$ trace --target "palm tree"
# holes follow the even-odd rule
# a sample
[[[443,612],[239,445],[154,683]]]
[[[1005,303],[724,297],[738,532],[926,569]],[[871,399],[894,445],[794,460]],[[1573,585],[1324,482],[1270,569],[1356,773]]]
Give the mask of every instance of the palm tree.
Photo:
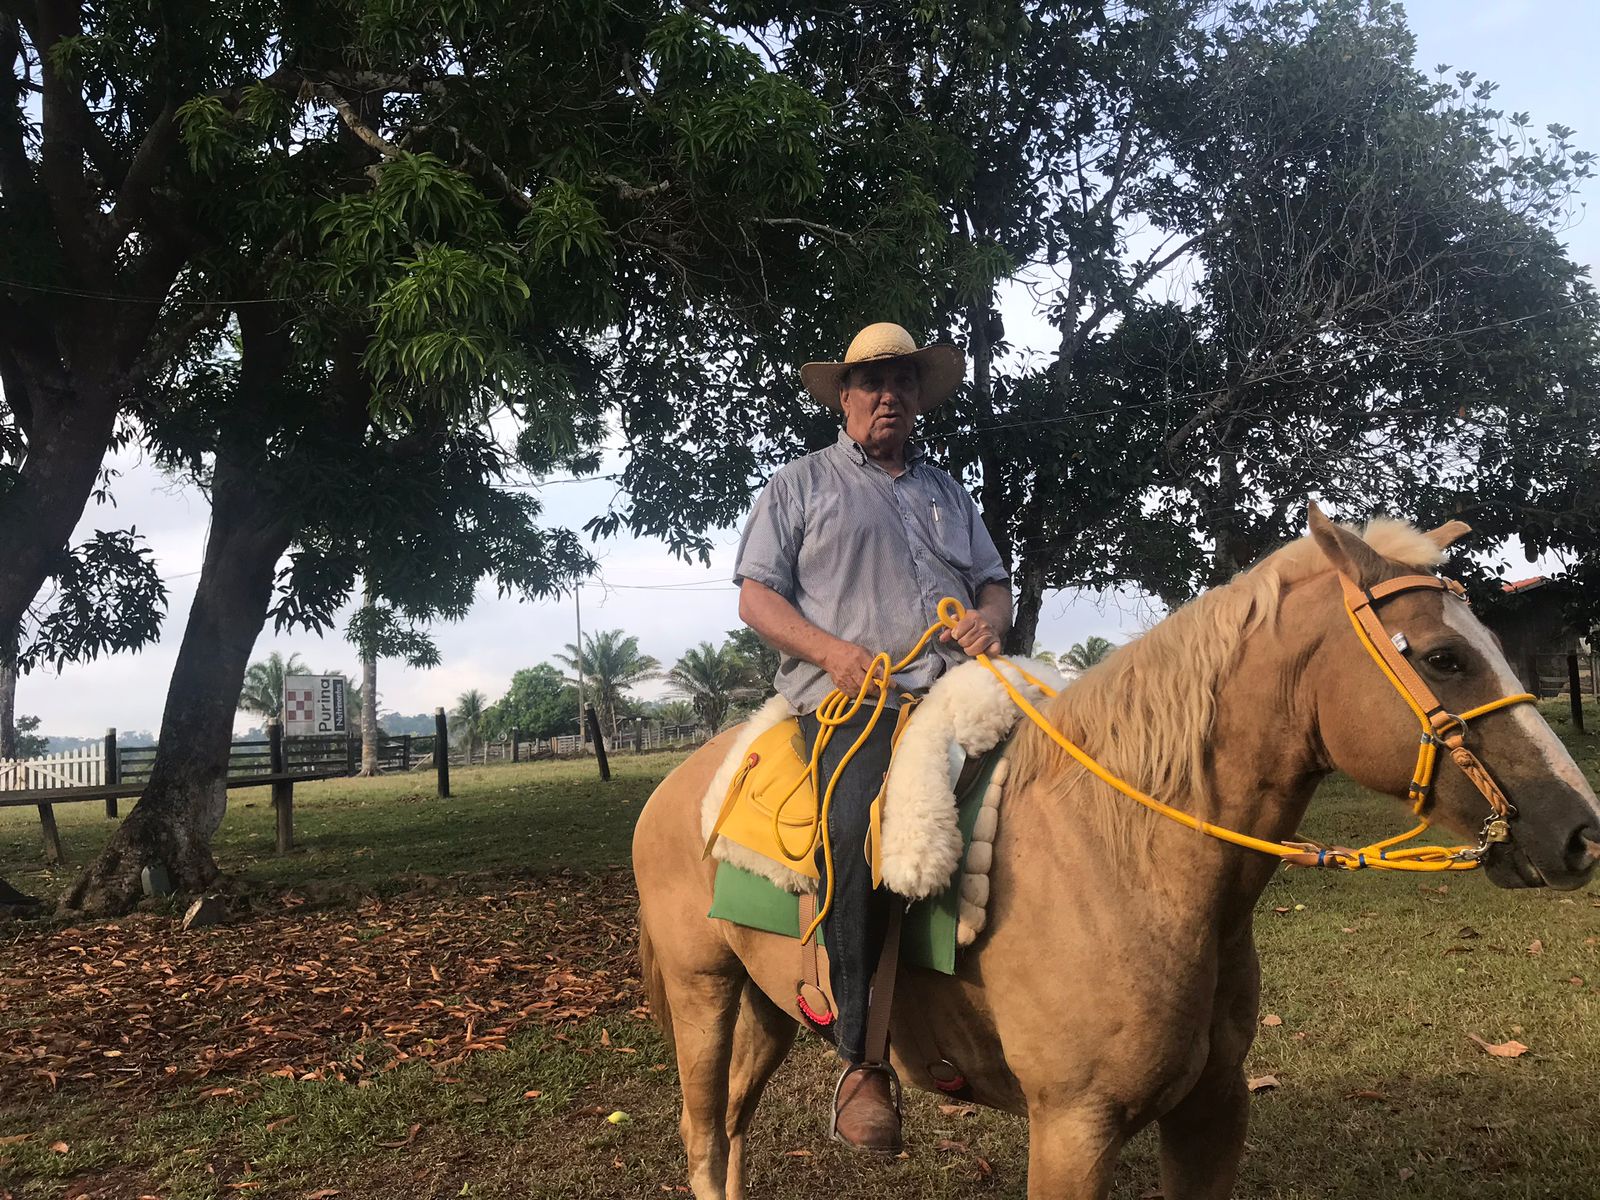
[[[1055,667],[1059,665],[1057,655],[1053,652],[1046,650],[1040,649],[1036,642],[1030,657],[1040,662],[1050,666]]]
[[[719,730],[733,704],[751,689],[753,672],[750,664],[730,643],[716,649],[708,642],[702,642],[697,648],[687,651],[666,676],[673,690],[689,699],[701,721],[714,733]]]
[[[657,659],[639,652],[637,637],[624,635],[622,630],[609,630],[585,636],[581,665],[583,682],[604,723],[615,738],[618,730],[618,710],[628,691],[635,685],[659,677],[661,667]],[[553,656],[571,670],[579,671],[579,653],[576,644],[566,644],[566,653]]]
[[[285,677],[308,673],[309,669],[298,654],[293,654],[286,660],[277,652],[271,652],[266,659],[251,664],[247,669],[237,707],[240,711],[252,712],[271,719],[281,719]]]
[[[664,702],[657,705],[652,714],[653,718],[664,725],[678,727],[695,724],[697,717],[696,709],[689,701],[680,699]]]
[[[1063,657],[1063,661],[1071,667],[1081,671],[1089,669],[1102,661],[1116,648],[1116,644],[1105,638],[1097,635],[1092,635],[1081,643],[1075,643]]]
[[[474,747],[482,731],[489,706],[486,696],[477,689],[470,689],[459,696],[450,718],[455,724],[458,735],[466,750],[466,763],[470,765]]]

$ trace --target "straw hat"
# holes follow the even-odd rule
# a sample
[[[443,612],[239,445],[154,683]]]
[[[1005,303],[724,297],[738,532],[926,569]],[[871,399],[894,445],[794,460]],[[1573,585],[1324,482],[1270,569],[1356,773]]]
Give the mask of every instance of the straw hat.
[[[861,330],[850,344],[843,362],[808,362],[801,367],[801,380],[813,398],[830,409],[840,410],[840,381],[849,367],[873,361],[908,357],[917,364],[920,377],[920,415],[946,400],[963,381],[965,372],[964,354],[954,345],[939,344],[918,348],[909,332],[897,324],[885,322],[870,325]]]

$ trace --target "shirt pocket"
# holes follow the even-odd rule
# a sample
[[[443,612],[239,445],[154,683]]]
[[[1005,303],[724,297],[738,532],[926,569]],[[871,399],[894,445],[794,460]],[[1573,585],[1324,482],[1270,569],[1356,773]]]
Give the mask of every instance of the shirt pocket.
[[[940,558],[960,574],[965,575],[973,566],[973,549],[970,525],[966,510],[944,501],[936,501],[933,508],[934,518],[932,524],[934,547]]]

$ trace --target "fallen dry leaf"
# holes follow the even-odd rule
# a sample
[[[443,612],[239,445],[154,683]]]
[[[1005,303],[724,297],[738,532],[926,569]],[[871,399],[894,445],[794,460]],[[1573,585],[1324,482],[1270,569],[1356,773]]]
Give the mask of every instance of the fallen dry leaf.
[[[1407,1167],[1399,1168],[1398,1177],[1401,1182],[1406,1182],[1413,1178],[1416,1173],[1414,1169]]]
[[[376,1145],[382,1148],[397,1149],[410,1146],[414,1141],[421,1127],[420,1123],[413,1123],[408,1129],[404,1138],[396,1141],[377,1142]]]
[[[977,1115],[977,1107],[972,1104],[949,1104],[945,1103],[937,1106],[940,1113],[951,1116],[968,1117]]]
[[[523,1098],[528,1099],[534,1099],[542,1097],[542,1091],[537,1089],[531,1089],[525,1091],[523,1094]]]
[[[0,1136],[0,1146],[13,1145],[32,1139],[35,1135],[31,1133],[23,1133],[14,1135]]]
[[[329,1198],[340,1195],[339,1189],[328,1187],[330,1188],[323,1188],[304,1194],[303,1200],[329,1200]]]
[[[1467,1037],[1482,1048],[1488,1055],[1504,1058],[1517,1058],[1528,1052],[1529,1047],[1518,1041],[1513,1040],[1500,1043],[1491,1043],[1475,1034],[1468,1033]]]
[[[785,1156],[794,1158],[807,1157],[813,1155],[811,1150],[803,1148],[795,1148],[785,1152]]]
[[[1273,1028],[1283,1026],[1283,1019],[1279,1016],[1275,1014],[1267,1014],[1262,1017],[1260,1022],[1263,1027]]]
[[[265,1126],[265,1131],[270,1133],[286,1126],[297,1120],[297,1114],[291,1114],[269,1122]]]
[[[1280,1084],[1279,1080],[1272,1074],[1255,1077],[1247,1079],[1247,1088],[1252,1093],[1277,1088]]]
[[[436,880],[430,888],[377,900],[342,891],[274,896],[221,939],[168,940],[164,923],[135,920],[69,931],[43,928],[24,932],[16,944],[18,967],[7,965],[6,1014],[26,1017],[0,1040],[0,1096],[116,1086],[124,1097],[199,1087],[206,1098],[248,1099],[247,1079],[266,1077],[357,1084],[392,1068],[419,1064],[448,1075],[473,1054],[503,1052],[513,1036],[531,1029],[567,1026],[609,1014],[644,1015],[633,943],[636,897],[629,872],[619,870],[591,875],[554,875],[533,889],[516,886],[485,895],[482,882]],[[251,1005],[200,1002],[218,995],[249,994]],[[352,1057],[342,1052],[353,1031],[370,1048]],[[85,962],[97,970],[91,979],[79,970]],[[210,1088],[222,1076],[237,1086]]]
[[[1531,942],[1527,948],[1528,955],[1533,956],[1542,955],[1544,949],[1542,940],[1536,939]]]
[[[1385,1102],[1390,1099],[1387,1095],[1379,1091],[1367,1089],[1363,1089],[1350,1092],[1346,1094],[1346,1099],[1359,1099],[1372,1101]]]
[[[66,1156],[70,1151],[70,1144],[64,1141],[59,1141],[52,1142],[49,1148],[52,1152]]]

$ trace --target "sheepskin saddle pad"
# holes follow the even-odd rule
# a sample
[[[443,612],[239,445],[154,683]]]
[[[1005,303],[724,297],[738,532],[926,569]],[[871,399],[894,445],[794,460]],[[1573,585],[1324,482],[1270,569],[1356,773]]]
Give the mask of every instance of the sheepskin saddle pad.
[[[987,874],[1005,774],[1003,767],[985,779],[981,808],[970,822],[970,846],[963,832],[956,791],[966,760],[995,750],[1009,735],[1022,714],[996,678],[975,660],[956,667],[939,679],[915,710],[896,750],[883,794],[876,852],[885,886],[912,901],[937,896],[952,885],[961,866],[962,923],[975,920],[980,930],[987,897]],[[806,846],[815,818],[818,799],[806,773],[810,754],[791,708],[782,697],[773,697],[741,728],[702,802],[702,833],[713,856],[795,894],[818,888],[817,868]],[[1064,687],[1065,679],[1049,665],[1022,659],[1024,670],[1052,687]],[[998,666],[1031,702],[1040,702],[1041,692],[1006,662]]]

